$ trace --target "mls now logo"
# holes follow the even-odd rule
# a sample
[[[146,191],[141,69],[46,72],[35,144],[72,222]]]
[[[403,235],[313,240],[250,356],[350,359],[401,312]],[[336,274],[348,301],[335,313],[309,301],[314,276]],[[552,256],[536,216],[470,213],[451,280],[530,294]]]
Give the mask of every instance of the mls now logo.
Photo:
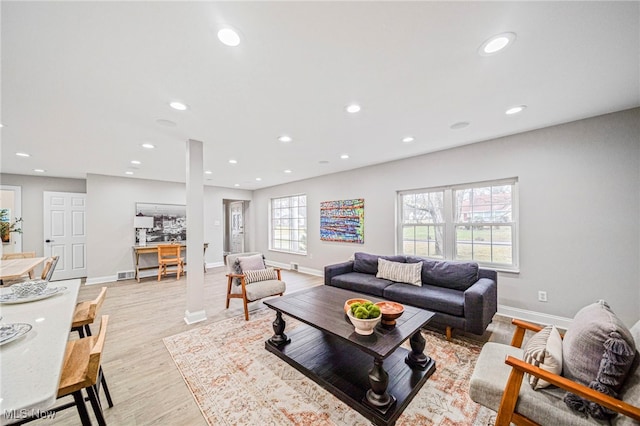
[[[37,409],[21,409],[19,410],[7,410],[3,413],[3,417],[8,420],[16,420],[32,418],[35,419],[43,419],[41,418],[54,419],[57,412],[53,411],[48,411]]]

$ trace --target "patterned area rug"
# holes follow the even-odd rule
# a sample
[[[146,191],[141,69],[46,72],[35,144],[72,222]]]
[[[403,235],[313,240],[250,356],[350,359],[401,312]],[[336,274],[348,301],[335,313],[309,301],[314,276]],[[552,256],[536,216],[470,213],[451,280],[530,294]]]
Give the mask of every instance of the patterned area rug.
[[[369,421],[311,380],[273,354],[265,350],[264,343],[273,333],[271,322],[276,317],[270,308],[251,313],[251,320],[247,322],[240,316],[184,332],[164,339],[164,343],[185,380],[209,425],[287,425],[340,426],[371,425]],[[437,369],[398,419],[397,426],[442,425],[493,425],[495,413],[471,401],[468,395],[469,380],[481,348],[477,343],[455,338],[450,343],[439,333],[422,331],[427,342],[425,352],[436,361]],[[299,325],[298,321],[285,316],[288,331]]]

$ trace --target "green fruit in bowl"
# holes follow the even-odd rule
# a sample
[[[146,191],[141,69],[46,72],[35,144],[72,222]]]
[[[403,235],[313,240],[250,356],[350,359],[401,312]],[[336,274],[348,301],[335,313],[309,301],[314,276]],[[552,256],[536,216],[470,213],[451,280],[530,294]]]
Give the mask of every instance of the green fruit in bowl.
[[[379,307],[375,305],[371,305],[371,306],[368,310],[369,318],[377,318],[379,315],[380,317],[381,312]]]
[[[361,319],[368,319],[369,317],[369,313],[365,307],[363,306],[358,306],[353,313],[356,318]]]

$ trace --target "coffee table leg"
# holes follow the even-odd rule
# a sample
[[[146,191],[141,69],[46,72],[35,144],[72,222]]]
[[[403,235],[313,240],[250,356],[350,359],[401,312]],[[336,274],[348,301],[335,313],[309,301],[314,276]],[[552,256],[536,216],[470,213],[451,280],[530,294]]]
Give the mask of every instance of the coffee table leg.
[[[384,414],[393,404],[397,399],[387,392],[388,382],[388,374],[383,367],[383,359],[375,358],[373,367],[369,374],[369,380],[371,388],[366,392],[366,402]]]
[[[290,342],[290,338],[288,338],[284,332],[286,324],[282,317],[282,313],[280,311],[276,311],[276,318],[272,324],[274,331],[274,335],[267,341],[271,344],[275,346],[281,346]]]
[[[412,351],[406,356],[405,362],[410,366],[415,369],[423,370],[423,371],[427,369],[427,366],[432,359],[424,354],[424,350],[426,342],[419,329],[411,336],[410,340],[410,344]]]

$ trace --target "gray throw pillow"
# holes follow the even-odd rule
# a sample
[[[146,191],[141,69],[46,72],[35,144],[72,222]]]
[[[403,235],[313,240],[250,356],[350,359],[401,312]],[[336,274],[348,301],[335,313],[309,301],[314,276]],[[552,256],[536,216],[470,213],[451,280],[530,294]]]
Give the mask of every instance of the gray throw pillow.
[[[242,271],[256,270],[260,270],[265,269],[265,265],[263,257],[260,253],[255,255],[248,256],[242,257],[238,257],[239,264]]]
[[[574,318],[563,339],[563,376],[588,386],[593,389],[616,398],[620,389],[624,383],[637,355],[635,342],[629,330],[613,312],[605,301],[601,300],[581,309]],[[564,399],[566,404],[573,410],[600,420],[608,420],[617,413],[568,392]]]

